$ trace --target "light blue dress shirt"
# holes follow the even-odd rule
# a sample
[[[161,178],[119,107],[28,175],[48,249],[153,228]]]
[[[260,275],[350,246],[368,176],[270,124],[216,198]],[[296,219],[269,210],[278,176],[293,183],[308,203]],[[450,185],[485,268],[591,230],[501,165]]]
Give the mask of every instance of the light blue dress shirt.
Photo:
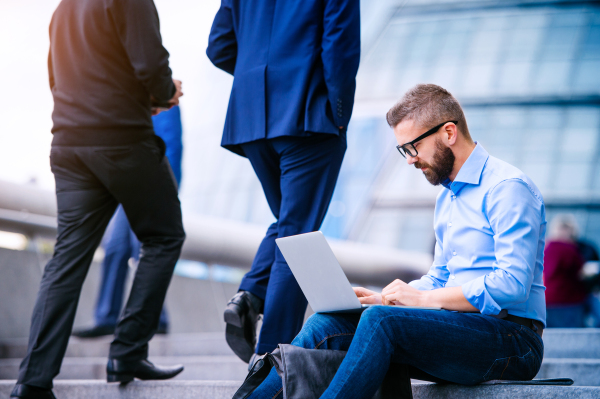
[[[431,290],[439,288],[461,286],[466,299],[484,315],[498,315],[503,309],[513,315],[539,320],[545,327],[546,313],[544,286],[542,278],[546,223],[544,202],[538,188],[523,172],[509,164],[489,155],[482,145],[478,143],[453,181],[447,180],[436,201],[434,221],[436,244],[433,264],[428,273],[419,280],[412,281],[410,285],[420,290]]]

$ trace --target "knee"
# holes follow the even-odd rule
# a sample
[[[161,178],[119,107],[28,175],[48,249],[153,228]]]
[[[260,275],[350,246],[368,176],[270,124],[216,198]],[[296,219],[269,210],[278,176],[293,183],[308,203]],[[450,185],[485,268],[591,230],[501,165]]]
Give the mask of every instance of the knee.
[[[362,314],[360,320],[361,322],[372,323],[379,320],[385,316],[387,309],[383,306],[373,306],[366,309]]]
[[[183,230],[176,232],[168,234],[157,236],[141,237],[140,240],[142,248],[145,252],[156,251],[179,252],[181,249],[185,240],[186,236]]]
[[[328,321],[331,316],[324,314],[319,314],[317,313],[310,316],[307,320],[302,329],[304,332],[312,334],[317,333],[323,330]]]
[[[322,338],[324,332],[332,316],[324,314],[313,314],[308,319],[292,343],[293,345],[306,348],[314,348]]]

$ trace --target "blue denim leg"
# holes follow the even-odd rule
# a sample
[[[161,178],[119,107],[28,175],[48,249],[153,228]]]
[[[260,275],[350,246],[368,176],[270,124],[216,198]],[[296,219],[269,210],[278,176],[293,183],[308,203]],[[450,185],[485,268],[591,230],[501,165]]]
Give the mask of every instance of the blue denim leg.
[[[352,341],[360,316],[357,314],[314,314],[307,321],[301,331],[291,344],[309,349],[325,349],[348,350]],[[249,397],[249,399],[270,399],[275,397],[282,392],[282,382],[274,367],[268,376],[263,382]]]
[[[539,371],[543,355],[543,344],[541,338],[531,329],[512,322],[472,313],[461,313],[445,311],[411,310],[385,306],[374,306],[363,312],[348,353],[330,385],[321,398],[365,398],[372,397],[382,382],[391,362],[404,364],[446,381],[467,385],[471,385],[494,379],[531,380]]]
[[[132,250],[131,231],[129,223],[121,205],[119,205],[108,226],[103,244],[105,255],[102,265],[102,281],[100,287],[95,313],[95,322],[97,326],[115,326],[121,311],[123,300],[126,278],[128,270],[128,261],[132,254]],[[139,253],[139,243],[137,247]]]

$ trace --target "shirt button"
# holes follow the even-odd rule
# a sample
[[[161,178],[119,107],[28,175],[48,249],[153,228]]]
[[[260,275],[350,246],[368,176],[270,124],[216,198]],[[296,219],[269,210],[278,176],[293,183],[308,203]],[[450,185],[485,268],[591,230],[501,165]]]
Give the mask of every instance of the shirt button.
[[[448,222],[448,226],[451,227],[452,225],[451,221],[449,224]]]
[[[453,276],[452,274],[451,279],[453,279],[454,281],[455,278],[454,274]]]
[[[455,251],[452,253],[454,257],[455,255],[456,257],[457,253]]]

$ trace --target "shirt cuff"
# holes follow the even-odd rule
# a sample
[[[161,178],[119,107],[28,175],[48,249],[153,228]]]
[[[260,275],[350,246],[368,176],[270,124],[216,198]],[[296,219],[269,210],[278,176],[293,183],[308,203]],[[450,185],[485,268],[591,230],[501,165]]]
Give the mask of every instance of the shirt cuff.
[[[480,313],[486,315],[498,315],[502,309],[489,293],[485,286],[485,280],[486,276],[484,275],[470,281],[462,285],[461,288],[464,296],[473,306],[480,310]]]

